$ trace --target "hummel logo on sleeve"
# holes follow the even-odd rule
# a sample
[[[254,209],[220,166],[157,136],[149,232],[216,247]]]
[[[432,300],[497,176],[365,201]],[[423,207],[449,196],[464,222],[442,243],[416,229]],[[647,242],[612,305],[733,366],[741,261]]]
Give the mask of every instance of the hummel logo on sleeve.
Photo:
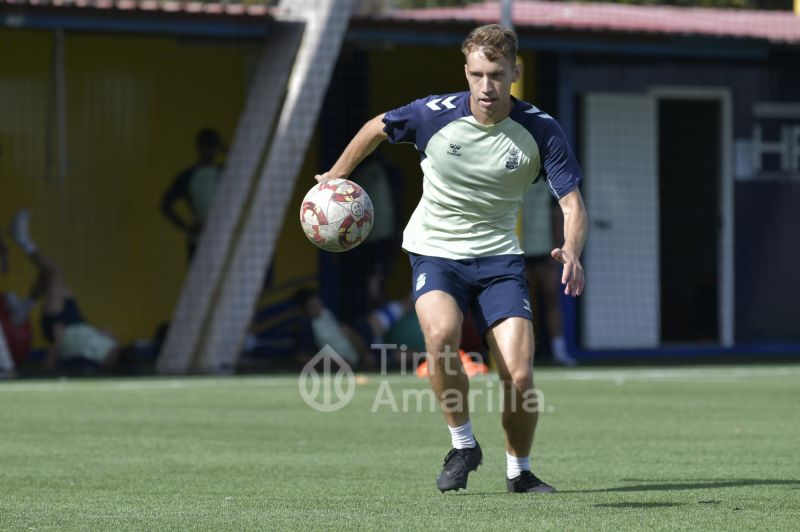
[[[453,109],[457,107],[451,101],[458,96],[454,95],[443,99],[439,98],[433,99],[425,105],[432,110],[437,111],[441,110],[441,107],[439,107],[439,103],[448,109]]]
[[[542,111],[535,106],[532,105],[529,110],[523,111],[527,114],[536,114],[546,119],[553,119],[550,115]]]

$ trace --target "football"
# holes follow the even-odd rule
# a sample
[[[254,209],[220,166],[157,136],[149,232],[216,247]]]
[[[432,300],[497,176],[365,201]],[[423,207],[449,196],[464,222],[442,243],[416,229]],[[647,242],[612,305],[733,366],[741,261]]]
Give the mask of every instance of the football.
[[[372,227],[373,221],[373,205],[366,191],[356,183],[345,179],[330,179],[314,185],[305,195],[300,208],[300,220],[304,233],[313,244],[326,251],[341,252],[354,248],[366,239]]]

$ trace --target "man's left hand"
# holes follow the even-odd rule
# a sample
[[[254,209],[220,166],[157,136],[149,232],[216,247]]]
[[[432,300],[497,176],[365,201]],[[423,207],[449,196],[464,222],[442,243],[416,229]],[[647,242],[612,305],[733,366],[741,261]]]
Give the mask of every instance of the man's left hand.
[[[579,258],[568,250],[563,248],[556,248],[551,251],[551,256],[563,265],[563,270],[561,282],[565,287],[564,294],[575,297],[581,295],[585,284],[585,273]]]

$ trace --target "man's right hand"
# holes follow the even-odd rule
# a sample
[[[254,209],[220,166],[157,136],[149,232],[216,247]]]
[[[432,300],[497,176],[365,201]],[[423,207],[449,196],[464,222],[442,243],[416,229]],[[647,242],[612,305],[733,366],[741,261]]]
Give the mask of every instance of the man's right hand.
[[[332,179],[348,179],[347,175],[344,175],[340,172],[335,172],[332,170],[330,170],[321,174],[316,174],[315,178],[317,182],[321,182]]]

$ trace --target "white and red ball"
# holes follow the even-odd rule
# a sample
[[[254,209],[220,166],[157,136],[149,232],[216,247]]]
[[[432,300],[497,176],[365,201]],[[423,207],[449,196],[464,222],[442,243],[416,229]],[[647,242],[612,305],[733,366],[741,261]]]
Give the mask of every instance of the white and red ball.
[[[318,247],[326,251],[341,252],[354,248],[366,239],[373,225],[373,205],[365,190],[356,183],[345,179],[330,179],[317,184],[308,191],[302,202],[300,210],[300,219],[303,230],[310,241]]]

